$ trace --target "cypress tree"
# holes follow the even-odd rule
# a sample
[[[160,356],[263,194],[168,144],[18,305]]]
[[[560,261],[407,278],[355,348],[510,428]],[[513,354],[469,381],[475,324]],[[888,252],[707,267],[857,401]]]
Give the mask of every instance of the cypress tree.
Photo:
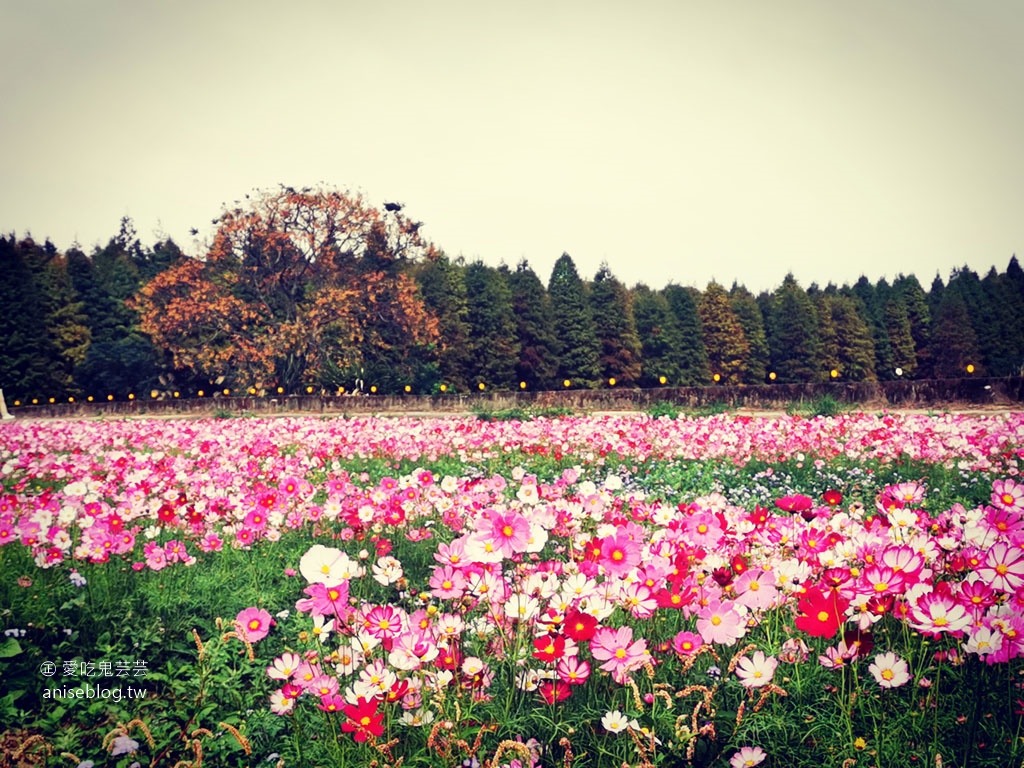
[[[876,381],[874,348],[870,329],[857,308],[857,301],[849,295],[839,294],[829,298],[837,350],[837,367],[844,379],[852,381]]]
[[[818,290],[812,285],[808,292],[812,299],[817,323],[820,345],[820,354],[822,366],[829,371],[836,369],[844,378],[849,378],[839,361],[839,345],[838,334],[833,321],[832,297]]]
[[[773,296],[771,321],[769,325],[769,343],[771,351],[772,366],[781,382],[815,382],[827,379],[827,370],[823,365],[816,314],[810,297],[799,286],[793,275],[789,273]]]
[[[740,321],[732,308],[729,296],[721,285],[713,281],[705,289],[698,306],[698,311],[701,321],[711,377],[718,373],[722,382],[737,384],[742,381],[750,349]]]
[[[744,336],[749,346],[747,361],[742,376],[743,383],[752,384],[764,383],[770,359],[770,351],[762,312],[755,298],[745,287],[734,282],[730,292],[731,305],[743,329]]]
[[[512,295],[505,278],[496,270],[476,261],[466,267],[465,276],[469,310],[470,344],[473,378],[491,388],[510,389],[517,386],[515,375],[520,350],[516,334],[516,325],[512,302]]]
[[[600,349],[584,286],[573,261],[566,252],[555,263],[549,283],[549,291],[554,327],[562,340],[558,378],[571,380],[575,385],[594,386],[600,378]]]
[[[942,299],[934,316],[931,332],[934,372],[935,378],[956,378],[964,376],[967,364],[976,365],[976,370],[980,372],[980,355],[976,337],[969,318],[966,303],[958,290],[948,288],[942,292]]]
[[[931,320],[931,315],[927,296],[916,277],[900,275],[894,283],[893,287],[906,309],[913,341],[917,366],[916,374],[918,378],[929,378],[931,374],[929,329]]]
[[[912,335],[910,321],[905,307],[901,299],[894,292],[892,297],[885,303],[883,311],[885,326],[892,355],[892,366],[902,369],[904,376],[913,377],[917,371],[917,363],[914,340]]]
[[[977,342],[979,356],[973,363],[990,373],[998,366],[997,362],[1003,354],[1001,340],[1005,332],[1001,319],[1001,315],[992,304],[989,297],[976,272],[966,267],[955,270],[946,290],[958,292],[963,300]]]
[[[641,386],[656,386],[663,376],[670,385],[680,385],[682,377],[679,355],[681,340],[675,317],[665,296],[640,283],[633,290],[632,301],[637,330],[642,346],[642,362],[640,380]]]
[[[40,310],[47,303],[41,284],[41,260],[34,242],[30,239],[17,243],[13,234],[8,238],[0,237],[0,340],[0,385],[11,402],[16,399],[42,398],[58,394],[52,373],[58,354]]]
[[[590,292],[590,305],[597,337],[601,350],[599,359],[600,377],[605,381],[614,377],[621,385],[632,386],[638,382],[641,372],[641,346],[629,294],[625,286],[614,277],[606,264],[602,264],[594,279]]]
[[[679,384],[686,386],[705,385],[711,378],[708,363],[708,357],[704,342],[703,330],[697,303],[700,295],[693,289],[685,288],[674,284],[670,284],[662,291],[676,320],[679,331],[680,341],[677,357],[680,369]]]
[[[556,388],[558,372],[560,343],[555,331],[550,300],[543,284],[524,258],[517,266],[516,270],[506,275],[511,292],[516,325],[516,333],[521,352],[515,368],[518,381],[525,382],[530,390]]]
[[[463,265],[461,260],[454,262],[443,252],[432,252],[414,273],[426,307],[438,320],[439,337],[437,355],[439,377],[442,382],[458,391],[467,391],[470,387],[470,371],[471,363],[469,312]]]
[[[984,358],[986,369],[989,375],[1002,377],[1012,375],[1020,369],[1024,305],[1007,276],[998,274],[993,267],[981,282],[989,314],[989,318],[996,332],[992,337]]]
[[[872,285],[865,276],[861,276],[851,290],[852,295],[856,296],[859,301],[858,309],[871,331],[873,344],[875,349],[875,369],[879,379],[891,380],[895,377],[892,351],[884,320],[883,306],[885,297],[878,294],[887,294],[889,287],[883,279],[876,285]]]

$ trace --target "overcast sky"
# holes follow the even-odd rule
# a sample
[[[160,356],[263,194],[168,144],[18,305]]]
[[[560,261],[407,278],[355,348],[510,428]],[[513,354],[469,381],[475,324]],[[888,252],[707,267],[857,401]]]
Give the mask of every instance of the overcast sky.
[[[0,230],[89,249],[117,233],[121,216],[132,216],[144,244],[170,235],[189,253],[199,253],[222,206],[259,187],[328,185],[363,192],[371,202],[400,201],[425,235],[451,255],[514,266],[524,256],[545,282],[560,253],[568,251],[586,279],[605,261],[627,285],[744,283],[753,291],[773,289],[791,270],[803,286],[913,273],[925,284],[959,266],[1003,271],[1014,252],[1024,258],[1024,14],[1020,0],[772,0],[572,1],[292,2],[0,0]]]

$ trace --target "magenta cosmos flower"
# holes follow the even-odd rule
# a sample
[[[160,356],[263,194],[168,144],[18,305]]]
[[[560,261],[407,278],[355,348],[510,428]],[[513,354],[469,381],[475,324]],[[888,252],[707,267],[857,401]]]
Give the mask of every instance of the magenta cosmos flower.
[[[625,576],[641,562],[641,547],[640,543],[631,539],[626,531],[620,528],[614,535],[606,537],[601,543],[601,550],[598,562],[610,576]]]
[[[268,611],[254,607],[249,607],[240,612],[236,618],[235,624],[241,637],[251,643],[257,642],[267,636],[274,621]]]

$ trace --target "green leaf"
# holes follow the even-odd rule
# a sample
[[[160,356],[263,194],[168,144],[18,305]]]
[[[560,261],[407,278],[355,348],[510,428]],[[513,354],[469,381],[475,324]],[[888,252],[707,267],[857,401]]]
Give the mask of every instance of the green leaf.
[[[19,643],[13,637],[7,637],[0,645],[0,658],[9,658],[22,653],[22,649]]]

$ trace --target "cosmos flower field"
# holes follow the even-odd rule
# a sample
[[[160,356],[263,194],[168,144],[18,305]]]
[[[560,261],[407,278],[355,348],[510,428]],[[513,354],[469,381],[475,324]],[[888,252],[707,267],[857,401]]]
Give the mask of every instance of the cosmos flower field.
[[[460,418],[321,418],[89,421],[18,420],[0,428],[0,766],[509,766],[1019,766],[1024,760],[1024,415],[849,414],[828,418],[582,416],[502,422]]]

